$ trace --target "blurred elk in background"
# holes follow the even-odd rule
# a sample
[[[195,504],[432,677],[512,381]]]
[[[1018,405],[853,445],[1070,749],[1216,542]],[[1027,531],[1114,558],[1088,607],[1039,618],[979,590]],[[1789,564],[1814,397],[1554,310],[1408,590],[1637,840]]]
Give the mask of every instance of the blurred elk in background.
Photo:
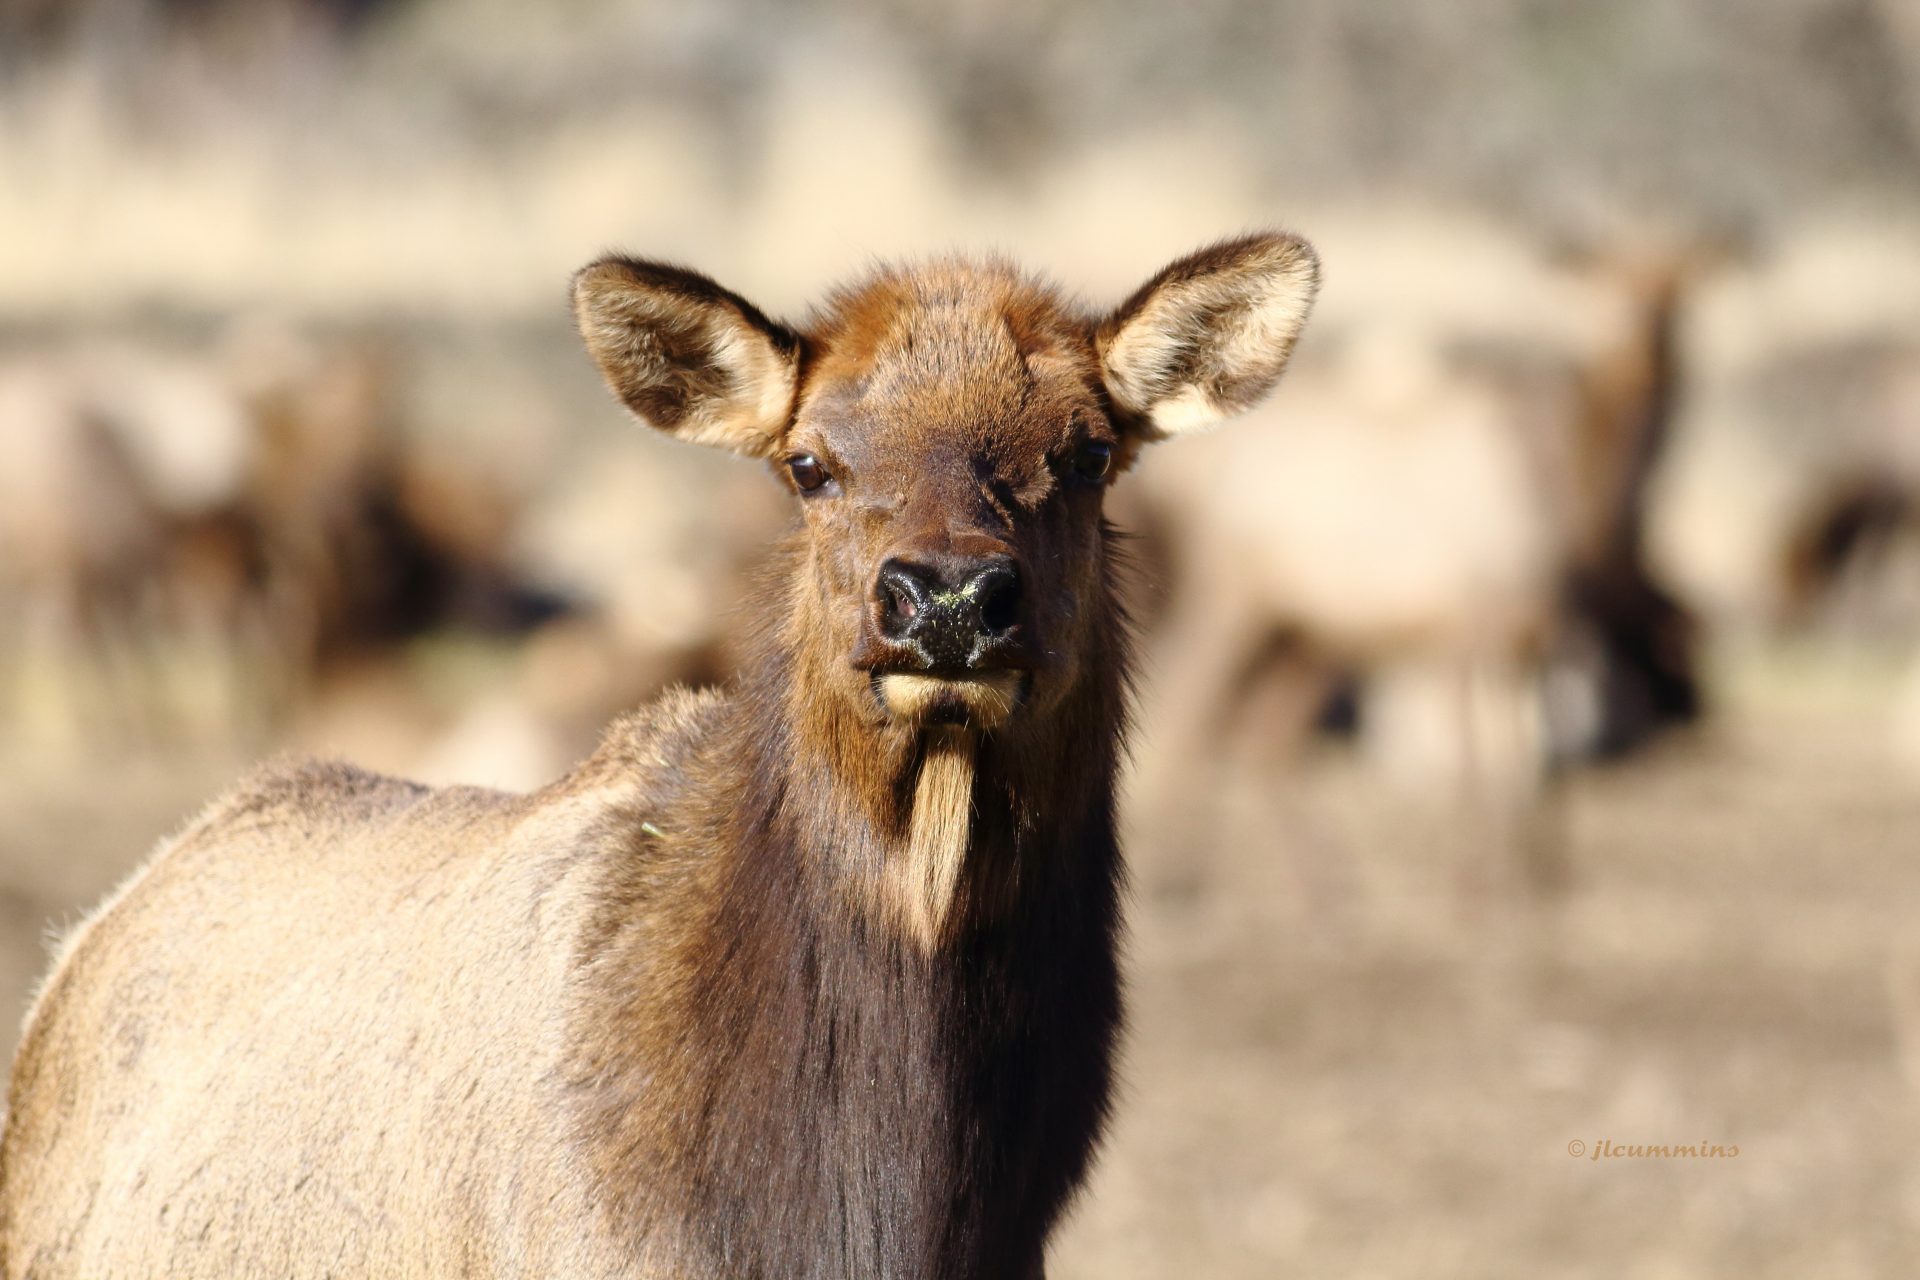
[[[1911,640],[1920,620],[1920,254],[1899,227],[1865,225],[1805,236],[1714,278],[1703,294],[1688,346],[1692,384],[1681,443],[1653,511],[1656,549],[1682,587],[1721,632],[1748,637],[1772,633],[1837,639],[1910,666],[1905,693],[1896,699],[1890,730],[1902,755],[1920,764],[1920,658]]]
[[[15,446],[0,481],[0,587],[15,604],[0,627],[0,691],[22,721],[48,736],[85,739],[135,730],[163,737],[261,728],[301,704],[323,674],[369,649],[448,621],[513,626],[544,616],[554,604],[508,580],[504,546],[511,522],[503,500],[444,459],[410,458],[395,425],[394,371],[369,342],[303,335],[280,325],[236,325],[211,344],[189,351],[106,340],[42,345],[0,361],[0,432]]]
[[[1167,736],[1173,762],[1227,739],[1272,764],[1295,756],[1316,729],[1350,723],[1385,771],[1418,789],[1460,794],[1479,816],[1524,818],[1554,766],[1622,753],[1699,710],[1691,619],[1654,577],[1644,550],[1645,493],[1672,424],[1677,368],[1675,322],[1687,260],[1675,251],[1615,251],[1567,261],[1473,237],[1400,236],[1352,256],[1366,265],[1328,285],[1329,333],[1310,341],[1264,432],[1206,443],[1147,483],[1144,520],[1172,584],[1161,652],[1178,657],[1163,700],[1179,728]],[[1478,303],[1490,291],[1506,302],[1497,312]]]

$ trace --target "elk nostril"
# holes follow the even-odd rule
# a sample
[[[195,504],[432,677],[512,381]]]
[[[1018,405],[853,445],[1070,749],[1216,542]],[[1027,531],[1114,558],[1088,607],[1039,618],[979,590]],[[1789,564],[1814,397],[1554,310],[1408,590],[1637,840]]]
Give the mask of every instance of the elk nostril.
[[[990,634],[998,635],[1012,628],[1018,620],[1021,592],[1020,578],[1012,568],[996,567],[985,571],[975,578],[973,594],[982,630]]]
[[[886,633],[897,637],[913,628],[924,610],[927,588],[911,567],[892,560],[882,567],[876,582],[876,597],[882,615],[881,626]]]

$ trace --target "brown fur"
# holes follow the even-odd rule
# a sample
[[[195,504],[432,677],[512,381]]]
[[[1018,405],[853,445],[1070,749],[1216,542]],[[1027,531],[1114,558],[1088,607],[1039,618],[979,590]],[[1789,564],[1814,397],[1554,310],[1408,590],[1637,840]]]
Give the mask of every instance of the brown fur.
[[[1692,721],[1701,711],[1695,619],[1661,584],[1646,549],[1647,507],[1655,469],[1669,445],[1679,388],[1678,318],[1691,264],[1684,257],[1661,254],[1613,263],[1632,315],[1627,336],[1581,373],[1579,398],[1582,411],[1573,425],[1571,486],[1558,505],[1565,526],[1566,560],[1562,573],[1563,632],[1572,632],[1591,648],[1598,716],[1580,751],[1599,756],[1621,755],[1663,730]]]
[[[814,454],[835,479],[803,499],[804,529],[775,558],[760,592],[744,676],[722,693],[673,695],[615,726],[596,755],[542,792],[432,790],[331,764],[272,768],[199,818],[69,943],[29,1021],[0,1146],[0,1272],[7,1276],[1039,1277],[1047,1232],[1080,1182],[1107,1110],[1118,1012],[1113,788],[1126,698],[1125,620],[1115,602],[1113,540],[1100,514],[1104,485],[1071,469],[1085,441],[1110,442],[1120,458],[1156,429],[1115,405],[1102,378],[1095,322],[1048,289],[999,264],[948,262],[884,272],[789,332],[691,272],[625,261],[596,264],[575,283],[582,329],[614,390],[658,426],[748,453]],[[875,568],[889,557],[1007,556],[1021,570],[1022,612],[990,669],[920,669],[876,628]],[[1131,324],[1172,325],[1189,341],[1207,325],[1180,306],[1148,302]],[[1269,346],[1243,353],[1269,383],[1279,364]]]

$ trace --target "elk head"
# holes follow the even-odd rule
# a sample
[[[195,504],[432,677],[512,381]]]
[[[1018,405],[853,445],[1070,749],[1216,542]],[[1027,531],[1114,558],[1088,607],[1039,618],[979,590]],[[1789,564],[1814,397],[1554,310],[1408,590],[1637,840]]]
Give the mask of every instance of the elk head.
[[[668,434],[770,461],[797,497],[806,528],[790,642],[829,657],[812,672],[870,721],[915,726],[957,724],[988,732],[1055,708],[1080,679],[1108,568],[1101,517],[1102,493],[1146,442],[1202,428],[1255,404],[1278,378],[1313,301],[1318,262],[1304,241],[1277,233],[1229,241],[1174,262],[1104,319],[1087,315],[1004,263],[950,260],[887,270],[832,296],[803,327],[787,328],[705,277],[674,267],[610,256],[585,267],[574,279],[574,303],[586,344],[612,389],[635,414]]]

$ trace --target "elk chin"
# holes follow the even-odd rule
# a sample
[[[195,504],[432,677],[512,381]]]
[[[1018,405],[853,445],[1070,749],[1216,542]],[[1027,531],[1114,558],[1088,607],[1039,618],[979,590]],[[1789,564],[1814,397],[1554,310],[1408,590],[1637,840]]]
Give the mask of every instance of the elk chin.
[[[947,726],[989,731],[1003,727],[1011,718],[1022,700],[1025,679],[1018,673],[1010,671],[948,678],[918,673],[893,672],[879,676],[875,688],[890,717],[915,726]]]

